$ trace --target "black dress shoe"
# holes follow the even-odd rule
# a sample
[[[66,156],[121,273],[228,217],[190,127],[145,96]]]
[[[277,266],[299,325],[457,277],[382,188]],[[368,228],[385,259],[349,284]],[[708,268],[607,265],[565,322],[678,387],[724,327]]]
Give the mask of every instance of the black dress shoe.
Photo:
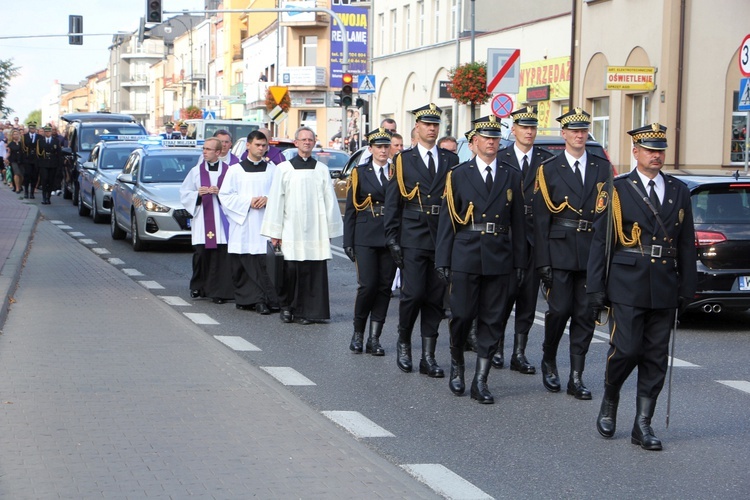
[[[236,305],[236,309],[241,310],[252,310],[254,309],[253,305],[237,304]]]
[[[255,311],[260,314],[263,315],[269,315],[271,312],[270,308],[264,303],[260,302],[262,303],[256,303],[255,306]]]
[[[492,357],[491,362],[492,367],[493,367],[497,369],[502,369],[504,366],[504,357],[503,353],[499,352],[498,352]]]
[[[290,309],[282,309],[280,313],[280,317],[283,323],[292,323],[293,321],[293,315]]]
[[[190,292],[190,297],[195,299],[200,297],[200,291],[196,289],[191,289]]]
[[[311,320],[303,317],[300,317],[296,319],[296,323],[303,325],[309,325],[313,323]]]
[[[226,299],[218,298],[213,298],[212,301],[215,304],[224,304],[226,301]]]

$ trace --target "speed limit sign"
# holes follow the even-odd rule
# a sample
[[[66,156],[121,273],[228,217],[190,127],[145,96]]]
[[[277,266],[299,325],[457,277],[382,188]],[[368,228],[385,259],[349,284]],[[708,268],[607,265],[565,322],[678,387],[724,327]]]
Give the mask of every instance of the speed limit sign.
[[[739,55],[739,62],[740,70],[743,76],[750,77],[750,33],[744,39],[741,45]]]

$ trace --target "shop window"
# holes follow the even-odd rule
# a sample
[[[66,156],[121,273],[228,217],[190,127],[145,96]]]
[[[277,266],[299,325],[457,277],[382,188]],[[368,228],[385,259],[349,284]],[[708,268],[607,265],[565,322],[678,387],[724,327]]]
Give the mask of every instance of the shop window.
[[[592,99],[592,127],[591,132],[595,139],[607,150],[608,148],[609,122],[609,97]]]
[[[739,92],[733,92],[733,112],[731,117],[732,123],[731,122],[730,157],[731,163],[744,163],[744,157],[747,128],[747,112],[742,111],[738,111],[739,96]]]

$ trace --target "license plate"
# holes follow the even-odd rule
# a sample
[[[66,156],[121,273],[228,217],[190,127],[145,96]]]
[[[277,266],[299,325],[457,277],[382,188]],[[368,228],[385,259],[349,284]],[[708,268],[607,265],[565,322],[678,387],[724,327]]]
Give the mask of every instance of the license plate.
[[[191,227],[191,218],[187,218],[186,221],[186,225],[189,230]]]
[[[750,276],[740,276],[739,279],[739,290],[744,291],[750,291]]]

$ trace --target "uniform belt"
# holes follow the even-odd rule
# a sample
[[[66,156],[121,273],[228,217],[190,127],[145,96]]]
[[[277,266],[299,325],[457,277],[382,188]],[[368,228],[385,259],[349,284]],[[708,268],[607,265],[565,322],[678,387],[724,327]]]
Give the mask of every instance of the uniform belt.
[[[677,249],[672,247],[665,247],[661,245],[644,245],[641,247],[628,247],[618,246],[618,251],[623,251],[623,252],[640,254],[644,256],[648,256],[656,258],[668,257],[672,258],[676,258],[677,254]]]
[[[383,206],[377,206],[375,207],[371,206],[361,211],[360,213],[365,213],[369,215],[379,216],[383,216],[385,211],[385,207]]]
[[[490,222],[486,223],[480,224],[470,224],[463,226],[461,226],[463,231],[481,232],[494,234],[496,233],[507,234],[509,231],[509,227]]]
[[[417,203],[406,203],[405,206],[407,209],[420,212],[425,213],[429,215],[439,215],[440,213],[441,205],[421,205]]]
[[[531,205],[524,205],[524,215],[533,215],[533,206]]]
[[[553,224],[566,227],[571,227],[575,228],[579,231],[591,231],[593,227],[593,222],[583,219],[570,219],[555,217],[553,217]]]

